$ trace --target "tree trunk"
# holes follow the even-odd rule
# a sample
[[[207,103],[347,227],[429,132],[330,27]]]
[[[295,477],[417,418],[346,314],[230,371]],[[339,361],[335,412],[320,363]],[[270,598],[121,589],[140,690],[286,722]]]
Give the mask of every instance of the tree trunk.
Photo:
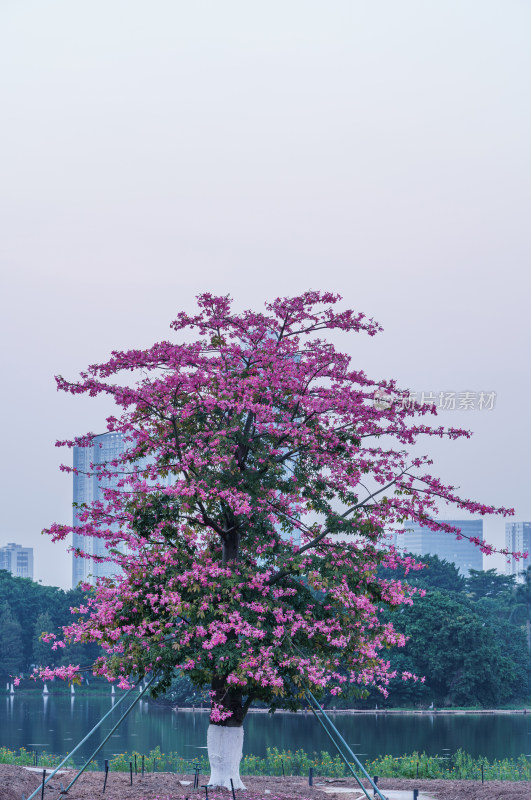
[[[212,703],[225,712],[232,712],[228,718],[217,724],[210,723],[207,734],[207,744],[211,773],[209,780],[209,785],[237,789],[246,789],[240,778],[239,771],[242,754],[244,732],[243,723],[245,712],[243,706],[243,699],[241,690],[229,687],[226,682],[226,676],[215,676],[212,681]],[[222,540],[222,563],[226,565],[238,559],[240,535],[235,531]]]
[[[211,770],[209,785],[223,787],[231,789],[231,778],[235,789],[246,789],[240,778],[239,770],[242,754],[244,732],[242,726],[231,726],[210,724],[207,733],[208,754]]]
[[[231,716],[217,724],[210,724],[207,735],[208,754],[211,768],[210,785],[221,786],[231,789],[230,779],[233,780],[234,788],[246,789],[239,776],[239,767],[242,756],[243,738],[243,722],[245,714],[241,689],[229,687],[226,682],[226,676],[217,676],[212,679],[212,702],[224,711],[231,711]]]
[[[231,561],[238,561],[240,537],[239,532],[235,531],[231,534],[226,536],[222,541],[222,561],[223,565],[227,565]]]

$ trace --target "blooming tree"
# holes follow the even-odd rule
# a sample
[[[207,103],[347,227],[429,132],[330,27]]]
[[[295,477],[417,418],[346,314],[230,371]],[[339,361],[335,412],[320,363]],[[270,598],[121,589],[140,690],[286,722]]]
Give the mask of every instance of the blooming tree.
[[[435,530],[460,533],[435,519],[439,502],[449,502],[468,512],[504,515],[511,512],[463,499],[427,472],[428,458],[407,455],[420,436],[459,438],[470,433],[427,424],[423,418],[436,412],[432,407],[409,407],[393,381],[376,383],[350,366],[350,359],[323,337],[330,331],[377,333],[379,326],[362,314],[337,310],[338,295],[310,291],[299,297],[275,300],[262,312],[233,313],[229,298],[201,294],[197,316],[180,313],[171,326],[176,332],[195,331],[195,341],[159,342],[149,349],[114,352],[108,362],[90,366],[75,383],[57,377],[58,388],[73,394],[110,395],[120,411],[107,419],[108,430],[122,432],[128,444],[123,456],[93,468],[104,488],[104,500],[79,508],[77,533],[105,540],[107,559],[117,565],[115,579],[100,579],[78,621],[63,630],[66,640],[100,642],[103,651],[93,671],[126,687],[131,680],[155,672],[161,676],[157,691],[165,691],[177,670],[185,671],[196,686],[210,685],[212,701],[208,739],[214,784],[242,786],[238,773],[245,715],[255,699],[275,708],[299,708],[305,689],[339,695],[348,689],[378,686],[384,694],[391,675],[385,651],[405,639],[379,617],[381,609],[411,603],[415,588],[376,575],[378,566],[416,568],[415,562],[388,545],[385,533],[412,518]],[[54,524],[49,531],[55,541],[65,539],[74,528]],[[90,446],[93,434],[58,445]],[[61,676],[72,678],[79,668],[63,666]],[[119,382],[119,375],[133,372],[133,380]]]

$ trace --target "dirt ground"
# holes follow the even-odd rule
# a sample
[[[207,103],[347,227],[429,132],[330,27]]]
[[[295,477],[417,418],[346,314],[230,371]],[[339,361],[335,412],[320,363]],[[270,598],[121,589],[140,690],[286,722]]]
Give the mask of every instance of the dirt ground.
[[[67,795],[68,800],[170,800],[204,800],[207,775],[200,776],[200,790],[193,791],[193,777],[166,773],[159,773],[134,776],[131,787],[129,773],[109,773],[105,795],[103,791],[104,773],[87,773],[82,775]],[[463,781],[380,779],[379,786],[385,796],[385,789],[410,790],[412,799],[414,788],[440,800],[531,800],[531,784],[524,782],[487,782],[483,785],[474,781]],[[351,800],[361,793],[359,789],[354,793],[324,793],[320,786],[309,787],[307,777],[264,777],[244,776],[243,780],[248,790],[235,792],[238,800]],[[22,767],[0,764],[0,800],[22,800],[22,794],[26,799],[42,783],[42,773],[31,772]],[[67,771],[56,776],[45,788],[44,795],[45,800],[60,800],[61,784],[66,787],[76,773]],[[228,790],[209,790],[209,797],[213,800],[233,800]],[[352,786],[350,779],[326,783],[327,788]],[[315,783],[324,783],[326,779],[315,777]],[[189,785],[182,785],[179,781],[190,781]],[[40,800],[41,794],[40,790],[34,800]]]

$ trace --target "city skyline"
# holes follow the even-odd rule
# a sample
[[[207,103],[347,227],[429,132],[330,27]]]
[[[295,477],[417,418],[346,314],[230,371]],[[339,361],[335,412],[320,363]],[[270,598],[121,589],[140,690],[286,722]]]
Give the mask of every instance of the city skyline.
[[[83,504],[90,504],[103,501],[105,488],[116,488],[119,478],[116,476],[105,478],[98,474],[98,468],[118,458],[123,454],[125,447],[123,436],[115,431],[95,436],[91,446],[73,448],[73,523],[76,528],[79,524],[79,517]],[[97,578],[112,577],[117,571],[113,564],[88,557],[76,556],[76,550],[80,550],[90,556],[94,556],[98,559],[105,558],[107,553],[103,540],[95,537],[87,537],[74,532],[72,536],[72,588],[76,587],[81,582],[94,585]],[[113,530],[118,526],[112,526]]]
[[[505,524],[506,543],[506,548],[511,552],[527,552],[531,555],[531,522],[527,521],[518,521],[514,520]],[[521,574],[531,563],[529,555],[527,559],[521,559],[517,560],[513,558],[509,558],[506,568],[507,574],[516,576],[517,583],[523,582],[523,577]]]
[[[0,547],[0,570],[6,570],[16,577],[27,578],[33,579],[34,566],[33,559],[33,548],[24,546],[17,543],[10,542],[6,546]]]
[[[483,554],[480,547],[469,541],[470,536],[483,542],[483,519],[443,519],[445,523],[460,529],[463,538],[457,539],[455,535],[439,531],[435,532],[415,521],[406,522],[404,531],[397,536],[397,547],[402,550],[420,556],[434,555],[455,565],[463,576],[467,577],[471,569],[478,570],[483,570]]]

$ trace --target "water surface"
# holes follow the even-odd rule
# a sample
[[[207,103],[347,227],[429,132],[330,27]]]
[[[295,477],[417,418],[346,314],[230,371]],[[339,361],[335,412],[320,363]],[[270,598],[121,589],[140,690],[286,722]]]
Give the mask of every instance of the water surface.
[[[363,758],[372,758],[387,754],[398,756],[418,750],[434,755],[462,748],[473,756],[483,755],[491,759],[517,756],[531,753],[531,714],[452,714],[375,714],[358,715],[337,714],[332,717],[339,730],[355,752]],[[65,755],[80,741],[111,707],[111,697],[93,695],[74,697],[56,695],[15,694],[0,699],[0,744],[13,749],[24,748]],[[115,754],[135,750],[146,754],[158,745],[163,752],[175,752],[190,757],[200,754],[206,742],[208,714],[204,712],[179,711],[140,701],[99,754],[98,759],[109,758]],[[312,714],[299,713],[249,714],[245,722],[244,754],[265,755],[267,747],[295,750],[302,749],[310,753],[323,750],[333,751],[333,747]],[[128,704],[127,699],[81,749],[77,758],[87,758],[113,726]]]

